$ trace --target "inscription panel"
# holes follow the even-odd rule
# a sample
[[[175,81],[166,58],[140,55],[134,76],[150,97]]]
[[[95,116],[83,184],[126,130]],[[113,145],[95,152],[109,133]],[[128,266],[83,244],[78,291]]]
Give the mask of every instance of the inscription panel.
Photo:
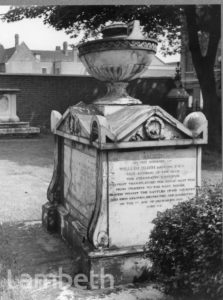
[[[94,208],[96,196],[96,152],[92,150],[86,149],[81,149],[76,148],[74,143],[71,142],[64,145],[64,199],[69,203],[84,217],[88,219],[91,217],[92,212]]]
[[[152,221],[155,218],[158,211],[162,211],[178,203],[189,199],[195,196],[196,192],[197,173],[196,170],[196,148],[190,149],[158,150],[121,153],[111,153],[109,156],[109,234],[112,245],[121,246],[140,245],[145,244],[148,240],[149,233],[153,226]]]

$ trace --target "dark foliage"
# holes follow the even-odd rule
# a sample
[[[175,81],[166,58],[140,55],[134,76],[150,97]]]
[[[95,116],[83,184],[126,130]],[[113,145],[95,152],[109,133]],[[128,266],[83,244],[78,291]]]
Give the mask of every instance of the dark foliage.
[[[148,257],[153,261],[152,273],[156,279],[164,284],[166,292],[176,296],[181,296],[181,299],[209,299],[218,300],[223,299],[223,267],[222,244],[222,190],[220,186],[210,189],[201,192],[199,196],[189,201],[178,204],[173,209],[169,209],[162,213],[160,213],[154,221],[155,226],[151,234],[151,238],[148,244],[149,252]]]

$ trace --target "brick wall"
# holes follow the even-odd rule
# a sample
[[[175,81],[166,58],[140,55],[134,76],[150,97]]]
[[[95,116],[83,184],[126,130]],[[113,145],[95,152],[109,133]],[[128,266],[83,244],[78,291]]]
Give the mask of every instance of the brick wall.
[[[50,119],[50,114],[52,110],[57,110],[62,113],[70,106],[82,101],[86,103],[90,103],[95,99],[104,94],[106,90],[105,85],[94,78],[82,76],[49,75],[11,74],[0,74],[0,88],[17,88],[21,90],[17,95],[17,114],[20,118],[21,121],[29,121],[33,126],[49,127]],[[165,96],[172,86],[172,80],[167,78],[156,78],[146,79],[144,78],[133,81],[130,85],[128,89],[131,95],[142,100],[144,104],[158,105],[162,106],[162,102],[165,100]]]

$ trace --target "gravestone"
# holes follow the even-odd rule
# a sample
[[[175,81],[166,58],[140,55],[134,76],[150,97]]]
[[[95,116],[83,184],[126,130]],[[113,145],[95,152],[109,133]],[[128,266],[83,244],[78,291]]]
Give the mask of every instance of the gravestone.
[[[113,77],[115,82],[108,84],[108,94],[89,105],[80,103],[67,109],[63,116],[56,112],[52,112],[51,119],[52,128],[55,138],[55,156],[53,176],[48,191],[48,203],[43,206],[43,225],[49,230],[58,230],[63,238],[69,242],[79,253],[79,267],[76,272],[84,273],[89,277],[91,273],[100,274],[101,270],[112,275],[116,284],[138,281],[150,264],[144,256],[150,233],[153,227],[152,220],[156,217],[157,213],[171,207],[177,203],[191,199],[196,195],[196,189],[201,183],[201,145],[207,143],[207,121],[202,113],[194,113],[187,116],[183,124],[158,106],[141,105],[140,100],[130,97],[125,90],[127,77],[132,77],[143,71],[142,64],[148,65],[155,50],[156,42],[142,38],[137,30],[137,24],[130,24],[128,28],[129,33],[125,36],[106,37],[100,40],[81,45],[79,49],[80,57],[95,77],[107,81]],[[114,34],[115,25],[112,29]]]
[[[29,122],[21,122],[18,116],[17,117],[16,104],[16,94],[20,91],[19,89],[5,88],[0,88],[0,137],[3,136],[3,137],[8,136],[24,136],[32,134],[36,134],[40,133],[40,129],[36,127],[30,127]]]

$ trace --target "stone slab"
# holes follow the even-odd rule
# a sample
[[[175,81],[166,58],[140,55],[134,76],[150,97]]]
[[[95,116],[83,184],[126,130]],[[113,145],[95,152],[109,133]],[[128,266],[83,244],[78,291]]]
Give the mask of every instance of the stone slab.
[[[24,128],[0,128],[0,136],[15,135],[22,135],[39,134],[40,132],[40,128],[36,127],[26,127]]]
[[[152,220],[156,217],[157,213],[171,207],[176,204],[194,197],[196,195],[197,175],[197,149],[194,147],[185,149],[170,149],[130,152],[113,152],[109,153],[109,176],[109,197],[109,230],[110,246],[122,247],[126,246],[143,245],[149,240],[149,233],[153,227]]]
[[[64,164],[63,162],[64,170],[64,187],[63,185],[64,193],[64,197],[65,203],[69,205],[72,211],[72,208],[89,221],[95,204],[96,196],[96,150],[90,147],[86,146],[66,140],[65,139],[64,150]]]
[[[0,129],[5,128],[25,128],[29,127],[29,122],[0,122]]]

